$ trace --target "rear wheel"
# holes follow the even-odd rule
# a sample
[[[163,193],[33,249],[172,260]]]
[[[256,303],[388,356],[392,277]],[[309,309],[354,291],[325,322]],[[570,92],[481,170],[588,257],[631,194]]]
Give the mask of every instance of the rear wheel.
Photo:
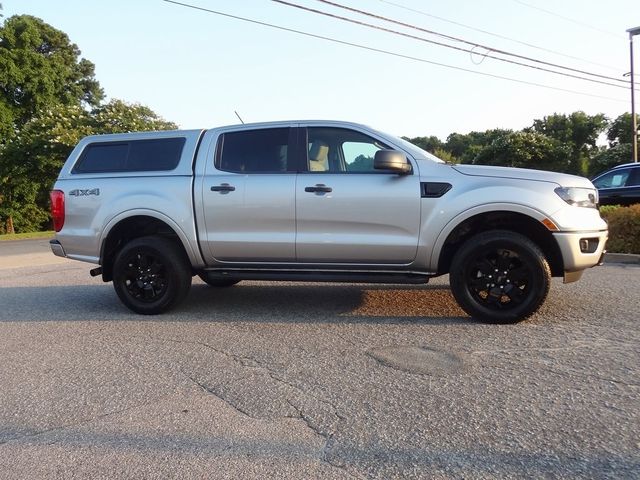
[[[134,239],[125,245],[115,258],[113,272],[113,282],[116,293],[125,306],[137,313],[151,315],[165,312],[183,300],[190,288],[192,276],[189,261],[180,247],[174,242],[166,238],[151,236]]]
[[[549,291],[551,275],[550,268],[544,254],[536,244],[521,234],[508,231],[496,230],[481,233],[467,240],[455,254],[450,271],[450,282],[453,294],[459,304],[469,315],[483,322],[505,324],[518,322],[532,315],[542,305]]]

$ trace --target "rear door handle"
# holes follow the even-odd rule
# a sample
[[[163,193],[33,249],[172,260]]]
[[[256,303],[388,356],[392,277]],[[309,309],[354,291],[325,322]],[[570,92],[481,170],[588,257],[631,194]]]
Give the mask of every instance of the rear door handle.
[[[211,191],[214,191],[223,193],[227,193],[233,191],[235,191],[235,187],[226,183],[222,183],[222,184],[215,186],[211,186]]]
[[[332,188],[327,186],[324,184],[316,184],[315,186],[305,187],[305,192],[314,193],[327,193],[332,192]]]

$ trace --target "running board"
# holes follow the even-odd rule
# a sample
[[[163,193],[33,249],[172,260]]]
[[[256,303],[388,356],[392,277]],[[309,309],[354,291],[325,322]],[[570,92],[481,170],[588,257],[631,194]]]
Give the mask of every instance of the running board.
[[[427,284],[431,275],[426,273],[412,272],[368,271],[291,270],[234,269],[211,269],[201,272],[211,279],[250,280],[319,282],[377,283],[396,284]]]

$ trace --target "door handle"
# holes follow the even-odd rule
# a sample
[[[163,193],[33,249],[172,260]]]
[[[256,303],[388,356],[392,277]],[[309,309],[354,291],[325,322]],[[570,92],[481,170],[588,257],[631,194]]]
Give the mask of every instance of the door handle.
[[[314,193],[327,193],[332,192],[332,188],[327,186],[324,184],[316,184],[315,186],[305,187],[305,192]]]
[[[211,186],[211,191],[214,191],[223,193],[227,193],[233,191],[235,191],[235,187],[226,183],[222,183],[222,184],[215,186]]]

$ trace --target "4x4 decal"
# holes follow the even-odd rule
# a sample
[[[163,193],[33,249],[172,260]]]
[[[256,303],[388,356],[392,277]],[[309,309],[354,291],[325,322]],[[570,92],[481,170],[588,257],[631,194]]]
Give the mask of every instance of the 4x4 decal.
[[[85,196],[96,195],[96,196],[100,195],[100,191],[98,187],[93,189],[75,189],[69,192],[70,197],[71,196]]]

